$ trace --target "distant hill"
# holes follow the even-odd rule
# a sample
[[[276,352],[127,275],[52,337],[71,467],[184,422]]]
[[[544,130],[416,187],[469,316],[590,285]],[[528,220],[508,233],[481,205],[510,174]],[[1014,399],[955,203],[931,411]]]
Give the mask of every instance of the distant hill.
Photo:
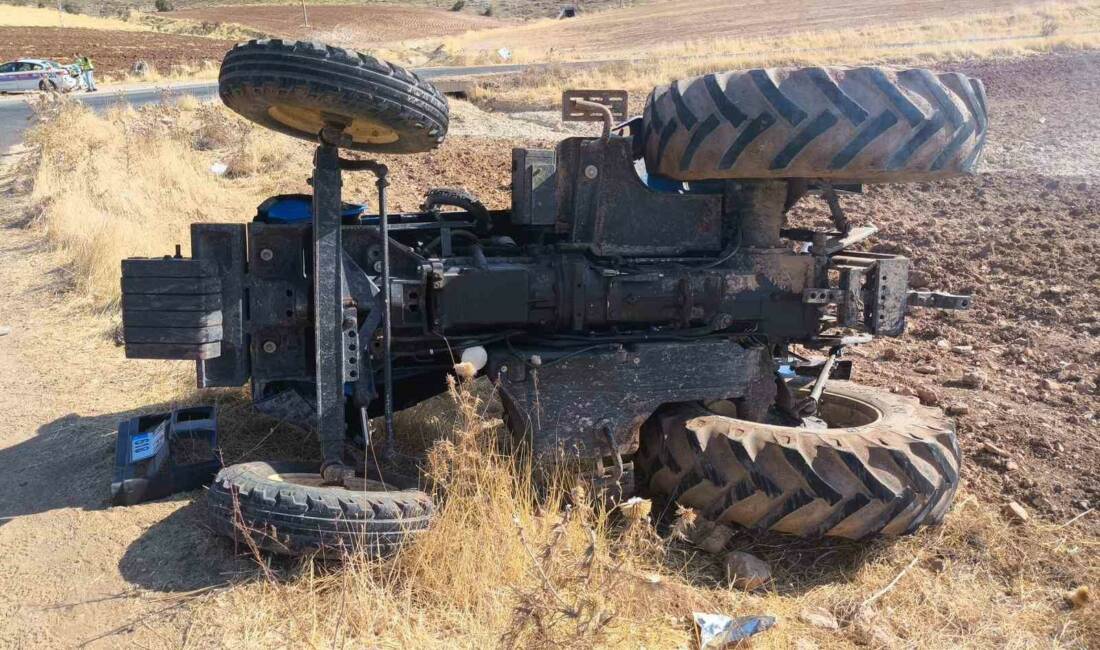
[[[583,13],[650,3],[655,0],[463,0],[462,13],[485,15],[487,11],[496,18],[531,19],[556,17],[562,7],[573,6]],[[108,16],[124,15],[131,10],[156,12],[154,0],[63,0],[63,3],[79,9],[81,13]],[[329,5],[366,5],[375,4],[417,6],[449,10],[456,6],[458,0],[345,0],[321,1],[311,0],[306,2],[306,6]],[[283,4],[300,5],[293,0],[175,0],[166,0],[175,9],[247,4],[272,5]],[[40,4],[45,0],[4,0],[6,4]],[[45,4],[52,5],[54,0]]]

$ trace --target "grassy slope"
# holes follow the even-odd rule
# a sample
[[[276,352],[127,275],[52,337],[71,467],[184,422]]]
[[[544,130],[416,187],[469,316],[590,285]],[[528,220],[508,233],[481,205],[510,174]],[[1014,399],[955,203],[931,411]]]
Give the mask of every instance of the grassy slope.
[[[584,47],[547,49],[548,35],[561,37],[559,26],[542,22],[522,28],[533,33],[511,35],[514,42],[526,43],[513,49],[513,60],[524,61],[607,59],[618,61],[586,68],[551,67],[489,85],[483,96],[506,106],[548,105],[560,98],[561,88],[622,88],[645,95],[653,86],[677,79],[720,70],[784,66],[882,64],[930,65],[962,59],[1096,48],[1100,45],[1100,1],[1090,0],[1051,4],[948,18],[912,19],[848,28],[822,27],[798,31],[797,21],[785,32],[753,37],[706,36],[705,30],[686,32],[691,38],[622,37],[616,47],[605,48],[596,53]],[[509,34],[498,30],[490,32],[475,32],[436,43],[415,43],[422,50],[436,49],[447,54],[446,63],[491,62],[497,55],[488,49]],[[592,29],[615,16],[614,12],[592,19]],[[638,26],[639,31],[660,30],[660,24]]]
[[[561,5],[568,3],[557,0],[465,0],[464,12],[482,14],[491,7],[493,15],[497,17],[522,19],[543,18],[556,15]],[[311,0],[307,5],[397,5],[425,7],[450,10],[457,0]],[[97,10],[105,15],[130,10],[152,11],[154,5],[151,0],[86,0],[85,4],[89,10]],[[179,9],[212,6],[235,5],[300,5],[299,0],[172,0],[172,5]],[[649,4],[655,0],[583,0],[574,4],[580,5],[587,13],[628,6]]]
[[[59,12],[55,9],[31,7],[27,6],[0,4],[0,27],[59,27],[67,29],[75,28],[118,31],[149,31],[173,34],[204,36],[214,38],[240,40],[265,36],[263,32],[231,23],[212,24],[178,18],[163,14],[149,14],[133,11],[113,14],[109,17]]]
[[[0,26],[23,27],[50,27],[83,28],[113,30],[132,31],[146,29],[141,25],[118,19],[65,13],[52,9],[24,6],[0,5]]]

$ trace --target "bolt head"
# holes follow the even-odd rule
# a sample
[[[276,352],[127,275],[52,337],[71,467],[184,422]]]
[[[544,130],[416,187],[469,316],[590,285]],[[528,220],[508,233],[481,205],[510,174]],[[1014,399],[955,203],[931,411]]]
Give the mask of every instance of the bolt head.
[[[262,343],[262,348],[264,352],[270,354],[275,352],[278,348],[277,344],[273,341],[269,340]]]

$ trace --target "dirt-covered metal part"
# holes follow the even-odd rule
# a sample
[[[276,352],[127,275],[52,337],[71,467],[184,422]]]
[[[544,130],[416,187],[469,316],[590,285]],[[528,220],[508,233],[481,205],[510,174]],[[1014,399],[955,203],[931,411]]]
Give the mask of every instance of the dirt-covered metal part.
[[[619,453],[633,454],[637,449],[639,431],[644,421],[662,404],[681,401],[729,399],[740,400],[752,394],[754,381],[772,382],[774,367],[770,353],[764,346],[742,346],[719,340],[690,343],[676,341],[598,344],[581,355],[567,349],[548,351],[544,348],[517,347],[497,349],[489,359],[489,376],[497,381],[510,424],[521,435],[529,436],[536,455],[566,454],[592,459],[608,452],[608,436]],[[668,376],[670,372],[678,373],[674,380]]]
[[[424,212],[389,215],[389,247],[382,247],[380,214],[341,219],[339,235],[342,263],[337,283],[319,285],[319,264],[336,258],[320,245],[327,235],[307,221],[279,224],[261,215],[238,236],[231,225],[195,225],[195,249],[209,258],[156,260],[195,277],[193,292],[224,286],[209,302],[228,313],[249,315],[239,330],[223,331],[221,344],[230,350],[251,350],[246,365],[258,406],[278,409],[317,410],[317,385],[323,385],[324,416],[337,423],[321,440],[343,440],[345,395],[373,416],[383,414],[387,396],[398,410],[442,391],[455,349],[484,344],[490,351],[489,373],[539,451],[567,447],[579,453],[599,447],[599,421],[608,420],[620,452],[636,449],[639,423],[661,403],[738,397],[760,376],[772,382],[775,352],[794,342],[821,348],[835,344],[830,332],[841,326],[894,337],[903,331],[906,309],[934,299],[909,296],[905,257],[844,250],[846,244],[863,240],[868,232],[812,232],[785,228],[787,183],[726,181],[706,192],[666,193],[645,185],[635,171],[630,137],[566,138],[551,156],[533,150],[517,150],[513,172],[515,187],[542,195],[516,211],[484,211],[479,204],[441,213],[433,200]],[[240,383],[239,356],[227,365],[216,356],[199,361],[201,383],[212,386]],[[326,196],[341,170],[314,174],[315,193]],[[200,262],[223,273],[212,278],[185,269]],[[394,328],[389,355],[383,334],[384,314]],[[129,353],[149,354],[148,342],[127,342]],[[148,299],[133,292],[132,282],[123,286],[126,303]],[[325,295],[331,318],[321,323],[317,306]],[[385,391],[385,360],[392,362],[392,391]],[[791,241],[808,240],[808,253],[794,251]],[[530,367],[530,356],[543,358],[543,368]],[[334,215],[339,193],[327,200]],[[346,424],[359,435],[357,418]],[[389,292],[383,270],[390,267]],[[309,277],[300,272],[312,260]]]

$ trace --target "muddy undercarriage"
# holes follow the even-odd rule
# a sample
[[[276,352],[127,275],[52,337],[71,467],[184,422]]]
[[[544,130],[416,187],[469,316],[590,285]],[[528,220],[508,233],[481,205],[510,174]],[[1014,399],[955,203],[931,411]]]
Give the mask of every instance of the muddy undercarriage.
[[[575,118],[605,121],[603,136],[565,139],[554,150],[518,149],[512,153],[512,208],[492,211],[461,190],[431,190],[418,213],[386,213],[387,168],[379,162],[343,159],[339,148],[379,150],[370,132],[330,118],[319,129],[311,196],[280,196],[263,203],[251,224],[193,224],[190,258],[132,259],[123,262],[123,321],[128,357],[194,359],[201,388],[250,386],[257,410],[316,429],[323,450],[322,483],[344,487],[364,472],[346,451],[371,446],[385,456],[395,450],[393,413],[445,391],[449,374],[486,375],[499,390],[509,429],[541,459],[578,458],[614,500],[653,490],[693,505],[714,519],[806,535],[900,533],[941,518],[957,485],[958,455],[950,422],[930,410],[848,388],[844,348],[878,335],[900,336],[909,307],[967,308],[969,297],[909,291],[907,258],[858,250],[876,229],[848,224],[839,197],[860,187],[833,179],[715,177],[707,181],[674,181],[648,149],[661,138],[655,118],[659,97],[646,116],[615,126],[612,113],[620,96],[584,93],[565,96]],[[378,180],[378,212],[341,202],[342,173],[372,173]],[[803,200],[822,200],[832,215],[832,229],[814,230],[787,225],[786,212]],[[223,99],[238,109],[223,66]],[[306,131],[300,115],[280,127]],[[214,487],[242,493],[229,478]],[[381,432],[369,424],[382,415]]]

